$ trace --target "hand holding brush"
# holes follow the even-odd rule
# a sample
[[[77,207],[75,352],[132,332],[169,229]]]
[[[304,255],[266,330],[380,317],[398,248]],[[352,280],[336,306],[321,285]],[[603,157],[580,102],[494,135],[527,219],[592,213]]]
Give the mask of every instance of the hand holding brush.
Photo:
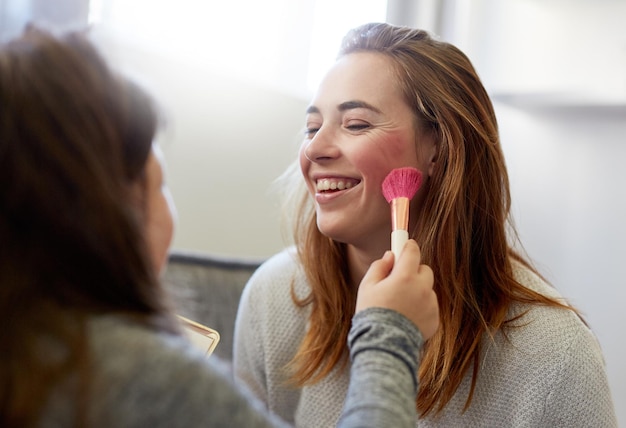
[[[410,201],[419,189],[422,183],[422,175],[420,171],[411,167],[405,167],[392,170],[383,181],[382,186],[382,191],[385,198],[391,205],[392,228],[391,241],[391,249],[394,254],[396,261],[408,239],[408,229],[409,209]]]

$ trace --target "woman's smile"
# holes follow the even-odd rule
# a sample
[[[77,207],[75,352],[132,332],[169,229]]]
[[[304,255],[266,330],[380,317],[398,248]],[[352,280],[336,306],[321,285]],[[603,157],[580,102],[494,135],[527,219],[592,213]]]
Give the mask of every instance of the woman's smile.
[[[344,176],[332,175],[328,176],[321,176],[312,180],[315,191],[315,201],[319,204],[325,204],[347,195],[360,186],[361,180]]]

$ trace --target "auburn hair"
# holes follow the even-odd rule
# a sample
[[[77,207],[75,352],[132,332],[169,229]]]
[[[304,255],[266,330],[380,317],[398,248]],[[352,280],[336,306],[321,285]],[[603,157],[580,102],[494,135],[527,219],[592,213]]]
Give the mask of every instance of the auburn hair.
[[[517,261],[536,272],[525,258],[514,248],[517,236],[509,214],[511,202],[506,165],[500,143],[496,118],[492,104],[473,66],[465,54],[451,44],[436,40],[425,31],[373,22],[354,29],[345,36],[338,56],[359,52],[372,52],[387,56],[395,67],[398,84],[420,127],[434,134],[438,149],[434,170],[428,184],[429,188],[415,228],[410,235],[421,246],[422,262],[432,267],[435,279],[434,288],[440,301],[440,329],[425,345],[419,373],[418,412],[422,415],[440,412],[453,396],[468,370],[472,372],[472,382],[465,408],[470,405],[479,370],[479,357],[483,338],[498,331],[506,334],[507,312],[512,303],[517,302],[572,308],[561,302],[532,291],[516,281],[513,275],[512,261]],[[347,363],[347,337],[355,307],[356,291],[350,285],[345,246],[321,234],[316,225],[316,215],[309,196],[302,192],[294,227],[294,243],[311,287],[311,293],[304,299],[293,298],[297,306],[311,305],[309,327],[292,362],[291,382],[300,386],[316,382],[328,375],[336,367]]]

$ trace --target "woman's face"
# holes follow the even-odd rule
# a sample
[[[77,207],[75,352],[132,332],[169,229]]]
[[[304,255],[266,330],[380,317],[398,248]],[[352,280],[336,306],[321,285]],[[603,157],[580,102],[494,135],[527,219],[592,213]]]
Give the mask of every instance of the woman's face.
[[[159,274],[162,272],[166,264],[168,252],[173,237],[174,229],[174,221],[176,214],[175,207],[168,188],[164,179],[164,163],[162,154],[158,146],[154,145],[153,146],[146,165],[146,175],[144,209],[145,209],[146,240],[148,244],[153,265]]]
[[[306,121],[306,136],[300,151],[300,166],[309,191],[315,200],[318,226],[322,233],[338,241],[380,254],[388,248],[391,229],[389,205],[382,194],[381,185],[387,174],[394,168],[412,166],[422,171],[424,178],[431,173],[431,165],[435,147],[431,137],[420,137],[415,127],[415,116],[404,100],[390,59],[381,53],[361,52],[342,56],[330,70],[322,82],[307,112]],[[412,202],[413,216],[422,192],[418,192]]]

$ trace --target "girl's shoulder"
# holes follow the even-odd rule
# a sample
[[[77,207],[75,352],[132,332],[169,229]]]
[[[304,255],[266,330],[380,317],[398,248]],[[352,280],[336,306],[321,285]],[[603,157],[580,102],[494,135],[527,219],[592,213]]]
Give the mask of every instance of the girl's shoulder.
[[[527,288],[539,293],[545,296],[565,302],[564,299],[560,292],[537,273],[531,269],[519,262],[513,261],[512,266],[514,279]]]
[[[273,276],[290,275],[300,268],[297,253],[295,247],[288,247],[268,258],[257,270],[254,275],[268,275]]]
[[[560,352],[575,352],[574,347],[581,346],[593,349],[594,353],[599,352],[598,342],[594,334],[574,308],[569,309],[562,307],[540,304],[518,303],[513,304],[509,311],[509,318],[514,320],[507,325],[507,335],[509,339],[527,349],[543,349],[543,351]],[[565,305],[570,306],[566,298],[553,286],[532,270],[520,264],[514,264],[514,273],[516,280],[526,287],[544,296],[549,297]]]
[[[304,298],[309,293],[310,288],[294,247],[289,247],[269,258],[254,272],[245,287],[244,294],[253,294],[262,299],[281,300],[287,296],[290,300],[292,288],[298,298]]]
[[[262,415],[251,406],[233,383],[229,366],[214,355],[209,359],[182,335],[159,331],[122,316],[101,316],[90,320],[90,347],[93,358],[92,364],[94,371],[90,384],[97,393],[98,399],[90,408],[99,426],[166,426],[168,421],[177,421],[180,426],[199,426],[206,423],[222,426],[229,423],[244,426],[265,426]],[[134,408],[137,412],[119,412],[125,408]]]

